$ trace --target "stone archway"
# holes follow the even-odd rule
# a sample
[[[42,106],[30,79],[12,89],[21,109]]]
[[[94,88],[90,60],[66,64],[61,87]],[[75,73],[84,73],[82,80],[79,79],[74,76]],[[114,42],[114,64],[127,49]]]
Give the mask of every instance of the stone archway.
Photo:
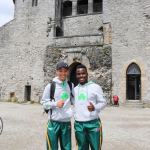
[[[69,67],[69,81],[70,81],[75,84],[74,85],[75,87],[78,83],[78,82],[76,78],[76,67],[82,63],[76,62],[72,63]]]
[[[126,99],[129,100],[140,100],[141,98],[141,72],[140,67],[135,63],[133,63],[129,65],[127,69],[126,76]]]
[[[114,95],[115,92],[119,94],[118,95],[120,99],[120,102],[123,104],[127,102],[127,100],[126,96],[127,98],[126,94],[127,96],[126,90],[126,86],[127,82],[126,78],[127,70],[130,64],[134,63],[138,65],[141,71],[141,91],[140,98],[141,102],[144,101],[144,100],[146,96],[145,93],[146,95],[146,87],[148,86],[147,81],[148,83],[148,76],[146,74],[146,69],[148,69],[146,65],[142,62],[144,61],[138,59],[138,60],[133,59],[131,60],[127,61],[123,64],[125,65],[122,65],[122,68],[119,80],[119,90],[117,92],[116,91],[114,92],[114,89],[113,92]]]

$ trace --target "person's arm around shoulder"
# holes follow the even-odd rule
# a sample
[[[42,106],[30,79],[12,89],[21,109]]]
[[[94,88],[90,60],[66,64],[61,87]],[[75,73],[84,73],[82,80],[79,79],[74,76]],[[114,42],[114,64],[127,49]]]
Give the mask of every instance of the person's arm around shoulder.
[[[49,84],[45,87],[41,101],[42,106],[43,104],[44,109],[48,110],[51,109],[58,107],[57,106],[57,102],[53,101],[50,100],[50,90],[51,84]]]
[[[104,96],[103,90],[102,90],[101,86],[100,86],[96,84],[95,88],[96,100],[97,103],[94,105],[96,106],[94,106],[96,111],[99,112],[105,108],[106,104],[107,104],[106,99]]]

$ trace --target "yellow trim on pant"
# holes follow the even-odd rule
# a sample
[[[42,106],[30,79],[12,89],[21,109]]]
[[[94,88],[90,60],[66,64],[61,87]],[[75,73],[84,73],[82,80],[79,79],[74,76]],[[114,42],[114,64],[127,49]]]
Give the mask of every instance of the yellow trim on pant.
[[[103,133],[102,129],[102,125],[101,121],[99,121],[100,127],[100,150],[101,150],[102,146],[103,138],[103,134],[102,131]]]
[[[75,136],[76,148],[78,150],[78,144],[76,138]]]
[[[46,138],[48,146],[48,150],[51,150],[50,142],[48,136],[48,132],[46,135]]]
[[[48,148],[48,150],[51,150],[51,146],[49,137],[48,136],[48,124],[47,126],[47,130],[46,137]]]

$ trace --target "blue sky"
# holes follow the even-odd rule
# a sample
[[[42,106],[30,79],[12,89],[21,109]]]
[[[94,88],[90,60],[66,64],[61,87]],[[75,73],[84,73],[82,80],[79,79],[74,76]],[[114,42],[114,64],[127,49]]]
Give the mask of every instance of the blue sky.
[[[13,19],[14,15],[14,7],[13,0],[0,0],[0,26],[1,26]]]

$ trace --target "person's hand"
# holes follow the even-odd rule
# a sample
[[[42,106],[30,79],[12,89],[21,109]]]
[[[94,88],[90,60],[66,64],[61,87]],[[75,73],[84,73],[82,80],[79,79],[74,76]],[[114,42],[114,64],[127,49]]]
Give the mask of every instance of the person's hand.
[[[64,101],[63,100],[59,100],[57,103],[57,106],[58,108],[62,108],[64,104]]]
[[[87,106],[89,111],[91,112],[95,110],[95,109],[94,105],[90,102],[88,106]]]

